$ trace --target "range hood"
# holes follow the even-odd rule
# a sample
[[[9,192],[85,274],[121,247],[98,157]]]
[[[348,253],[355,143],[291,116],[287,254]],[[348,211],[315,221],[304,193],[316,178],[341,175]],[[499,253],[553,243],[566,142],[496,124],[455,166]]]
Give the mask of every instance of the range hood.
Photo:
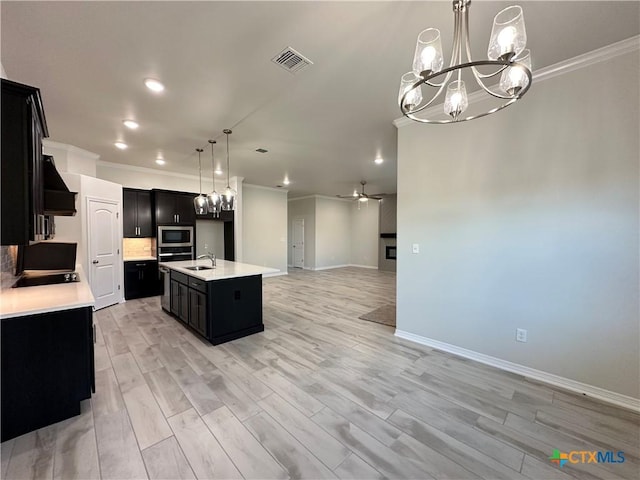
[[[45,154],[43,157],[42,171],[44,191],[44,214],[56,216],[72,216],[76,214],[75,201],[77,192],[70,192],[64,181],[56,169],[53,157]]]

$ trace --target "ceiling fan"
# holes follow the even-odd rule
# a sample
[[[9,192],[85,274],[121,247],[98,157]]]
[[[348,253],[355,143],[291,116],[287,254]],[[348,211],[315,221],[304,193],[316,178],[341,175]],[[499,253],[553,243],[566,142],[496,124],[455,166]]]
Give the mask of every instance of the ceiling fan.
[[[365,193],[365,189],[366,181],[361,181],[361,192],[354,191],[353,195],[337,195],[337,197],[342,198],[351,198],[360,202],[366,202],[370,199],[377,200],[382,200],[382,195],[387,195],[383,193],[373,194],[369,194]]]

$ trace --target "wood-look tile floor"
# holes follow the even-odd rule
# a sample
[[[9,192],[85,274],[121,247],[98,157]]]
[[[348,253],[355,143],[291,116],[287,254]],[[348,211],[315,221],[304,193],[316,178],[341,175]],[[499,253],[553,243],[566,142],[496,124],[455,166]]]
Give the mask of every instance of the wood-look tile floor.
[[[329,478],[502,479],[639,478],[639,447],[640,415],[394,337],[392,327],[359,320],[359,316],[395,298],[395,274],[364,269],[346,268],[319,272],[293,271],[287,276],[264,279],[264,314],[265,332],[214,347],[205,342],[160,309],[159,297],[131,301],[96,312],[96,394],[84,403],[79,416],[2,443],[2,478],[122,479],[163,478]],[[567,464],[560,469],[548,460],[554,449],[562,451],[624,451],[625,463]]]

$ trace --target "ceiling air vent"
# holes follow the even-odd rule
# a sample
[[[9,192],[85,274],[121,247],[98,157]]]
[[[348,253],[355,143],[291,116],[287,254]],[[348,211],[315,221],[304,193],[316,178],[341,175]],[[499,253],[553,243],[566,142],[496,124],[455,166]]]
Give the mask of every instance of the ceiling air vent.
[[[309,65],[314,63],[292,48],[287,46],[284,50],[271,59],[272,61],[294,75]]]

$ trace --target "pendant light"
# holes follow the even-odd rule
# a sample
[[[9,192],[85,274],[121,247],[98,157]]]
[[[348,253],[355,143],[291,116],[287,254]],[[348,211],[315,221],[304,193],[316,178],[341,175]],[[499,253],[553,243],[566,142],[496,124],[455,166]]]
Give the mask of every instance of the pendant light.
[[[229,135],[233,132],[229,129],[224,129],[223,132],[226,136],[227,160],[227,185],[222,195],[221,202],[221,209],[224,211],[233,211],[235,208],[235,198],[237,194],[235,190],[230,187],[229,174],[230,176],[229,161]]]
[[[208,212],[213,214],[213,218],[218,218],[220,213],[221,207],[221,197],[215,189],[215,172],[214,149],[214,144],[216,144],[216,140],[207,140],[211,146],[212,178],[213,186],[213,190],[207,196]]]
[[[197,147],[199,166],[200,194],[194,198],[194,207],[196,215],[203,215],[207,214],[208,208],[207,202],[207,198],[202,192],[202,186],[201,163],[201,154],[203,151],[203,149]]]
[[[487,59],[472,60],[469,33],[469,12],[471,0],[453,0],[454,28],[451,60],[448,68],[444,63],[440,30],[430,27],[420,33],[417,39],[412,70],[402,76],[398,99],[400,108],[404,116],[417,122],[433,124],[447,124],[475,119],[497,112],[521,99],[529,89],[532,83],[531,60],[530,52],[526,47],[527,38],[522,8],[516,5],[505,8],[495,15],[487,52]],[[471,115],[465,114],[470,102],[462,75],[469,80],[468,85],[480,87],[475,95],[491,101],[484,103],[485,108]],[[430,107],[441,99],[444,92],[444,119]],[[477,68],[482,66],[482,72]]]

